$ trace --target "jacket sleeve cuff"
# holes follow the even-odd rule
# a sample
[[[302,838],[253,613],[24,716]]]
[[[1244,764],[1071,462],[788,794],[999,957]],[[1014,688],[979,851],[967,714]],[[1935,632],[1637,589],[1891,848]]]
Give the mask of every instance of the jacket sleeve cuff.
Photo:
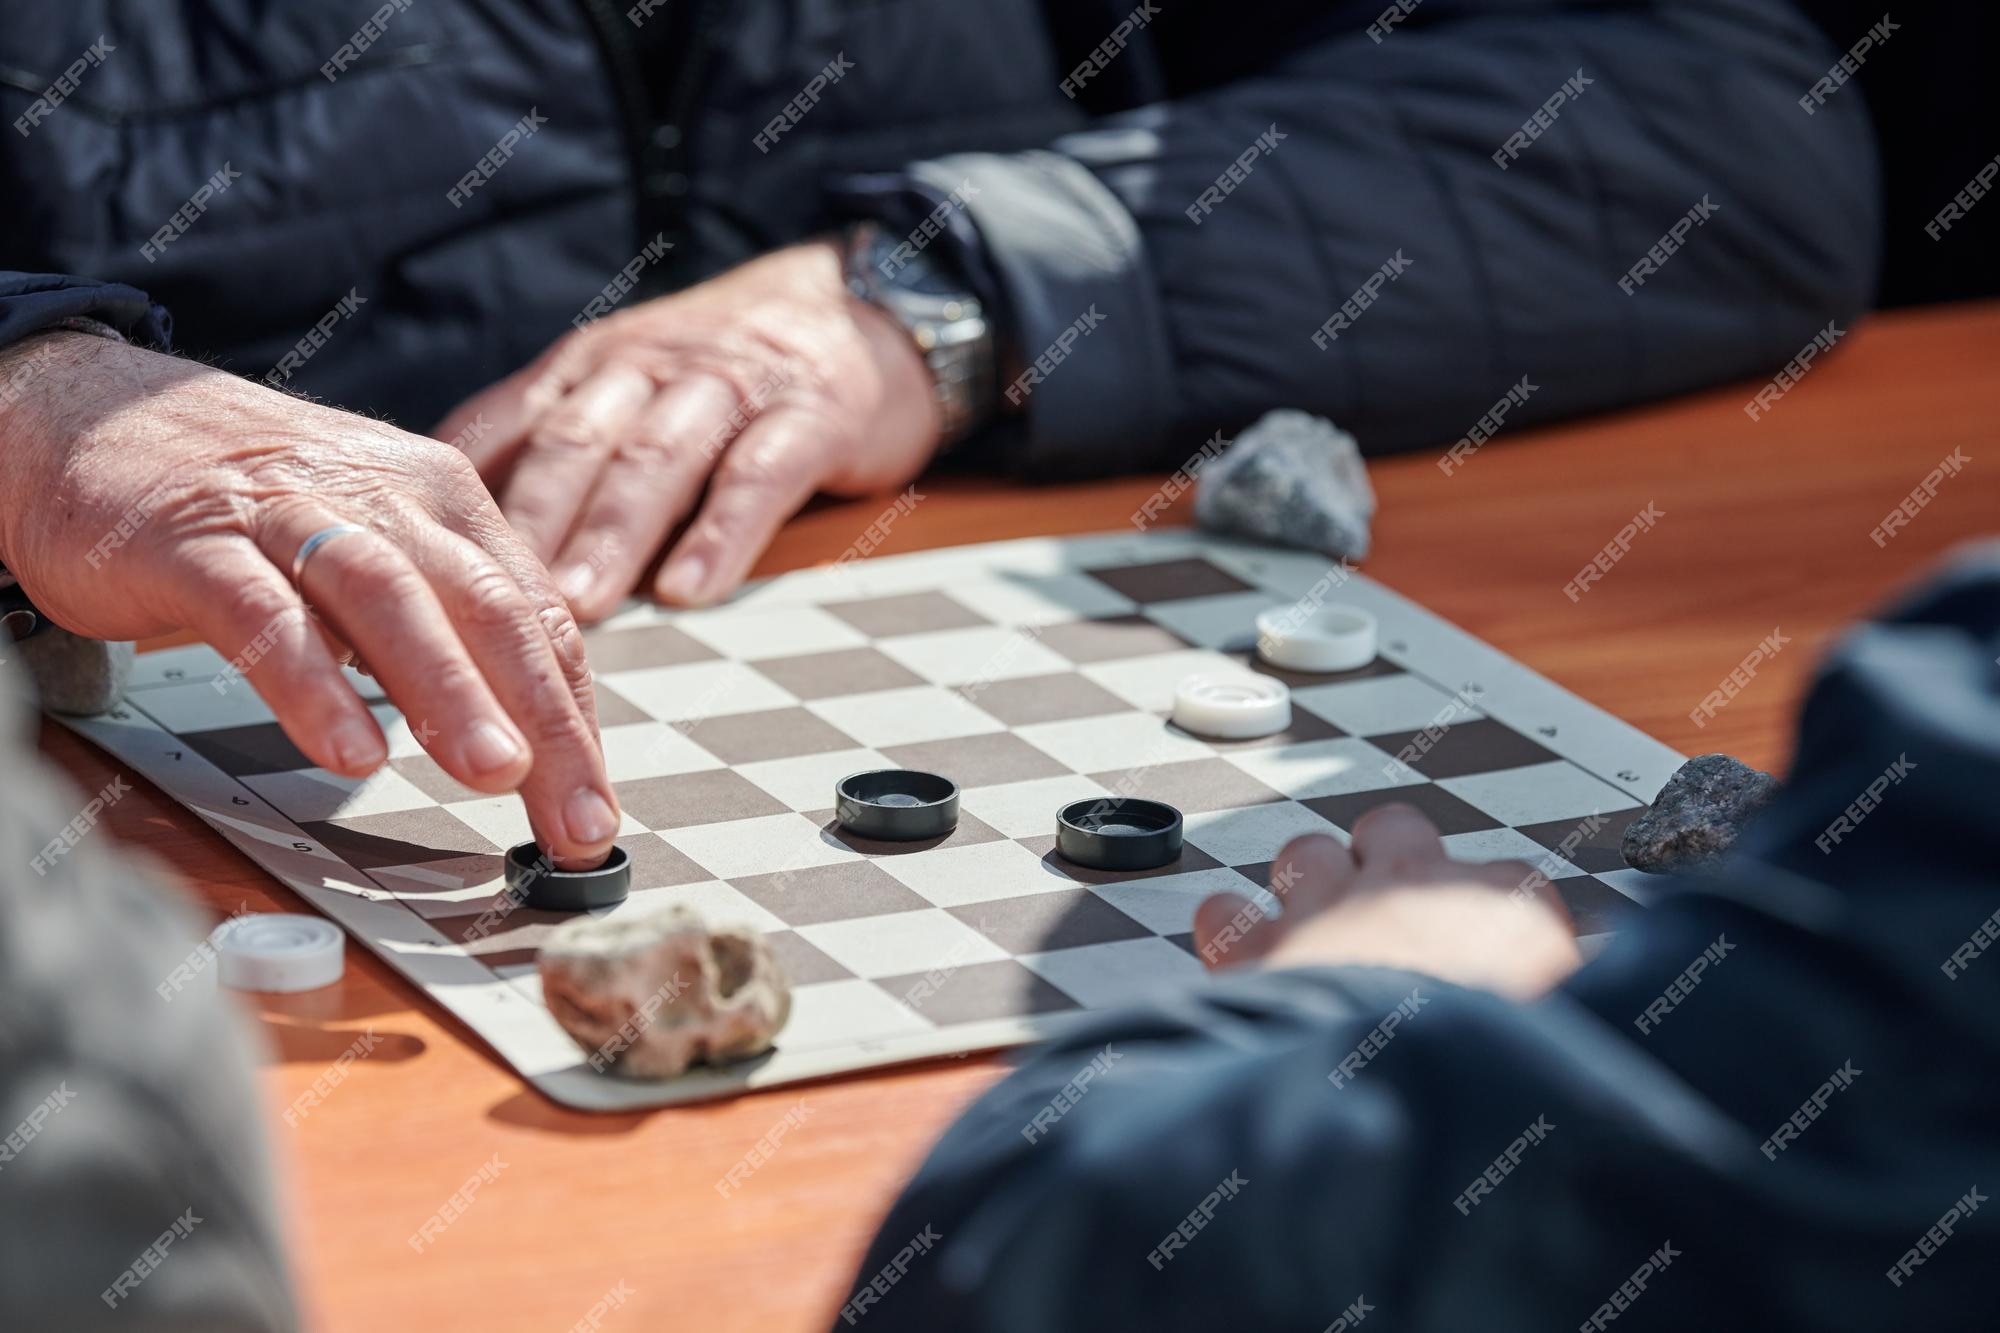
[[[65,326],[68,321],[83,319],[98,320],[137,344],[165,351],[171,341],[171,319],[167,311],[138,289],[119,283],[100,283],[66,276],[0,272],[0,347],[8,346],[29,336]]]
[[[1084,166],[1055,152],[1033,151],[1013,154],[962,153],[911,164],[903,197],[959,198],[976,234],[976,245],[958,244],[972,274],[997,285],[1002,321],[1001,406],[1020,426],[1020,439],[1007,450],[1009,466],[1046,478],[1140,467],[1172,421],[1172,384],[1163,305],[1148,267],[1139,227],[1119,199]]]

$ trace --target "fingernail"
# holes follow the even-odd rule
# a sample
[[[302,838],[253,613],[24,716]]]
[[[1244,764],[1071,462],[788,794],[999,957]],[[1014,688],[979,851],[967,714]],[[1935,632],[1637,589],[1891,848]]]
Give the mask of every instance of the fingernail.
[[[490,720],[480,719],[471,726],[463,748],[464,760],[473,772],[481,774],[492,773],[515,766],[524,753],[521,744],[503,728]]]
[[[599,793],[589,787],[576,791],[569,800],[565,809],[565,821],[570,837],[578,843],[593,844],[609,841],[615,837],[619,826],[618,817],[612,808]]]
[[[707,565],[701,556],[689,555],[680,558],[667,571],[661,585],[661,590],[665,599],[678,602],[692,602],[699,596],[707,575]]]
[[[587,596],[595,582],[595,572],[587,565],[574,565],[562,572],[558,577],[558,587],[566,599],[572,603],[579,602]]]
[[[386,757],[384,745],[371,721],[358,718],[348,718],[336,724],[329,738],[336,760],[343,771],[351,773],[372,769]]]

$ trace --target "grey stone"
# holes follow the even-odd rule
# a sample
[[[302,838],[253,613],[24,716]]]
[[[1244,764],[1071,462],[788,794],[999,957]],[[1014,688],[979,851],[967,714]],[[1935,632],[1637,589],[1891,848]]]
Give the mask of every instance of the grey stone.
[[[1725,754],[1708,754],[1689,759],[1666,783],[1648,810],[1628,825],[1620,847],[1626,862],[1634,868],[1660,874],[1699,868],[1715,860],[1731,846],[1748,820],[1771,801],[1778,789],[1778,780]]]
[[[1335,559],[1359,560],[1367,554],[1376,499],[1356,440],[1326,419],[1296,410],[1282,409],[1267,413],[1200,471],[1194,509],[1198,524],[1213,532],[1323,553]]]
[[[79,716],[97,715],[111,708],[124,694],[134,662],[134,645],[128,642],[106,642],[85,638],[53,626],[30,638],[11,645],[32,681],[40,708],[51,712]]]
[[[791,1013],[791,986],[760,931],[750,926],[709,926],[687,906],[675,903],[658,912],[580,917],[554,930],[537,956],[545,1004],[596,1070],[637,1078],[673,1078],[698,1061],[715,1063],[754,1056],[768,1049]]]

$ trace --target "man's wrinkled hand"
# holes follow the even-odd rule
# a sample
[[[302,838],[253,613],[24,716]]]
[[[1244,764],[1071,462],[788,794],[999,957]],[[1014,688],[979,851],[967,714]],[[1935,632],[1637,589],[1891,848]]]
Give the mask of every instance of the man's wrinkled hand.
[[[116,641],[192,629],[255,688],[296,746],[316,765],[353,778],[374,771],[389,755],[384,732],[340,667],[351,653],[365,661],[441,769],[479,792],[521,791],[538,841],[566,866],[599,861],[618,831],[616,800],[604,769],[579,629],[546,571],[503,521],[469,462],[450,446],[288,396],[209,367],[80,333],[40,335],[0,353],[18,400],[0,412],[10,474],[0,501],[0,556],[41,610],[76,633]],[[312,554],[295,589],[289,575],[308,536],[343,522],[366,529],[329,540]]]
[[[574,612],[588,622],[603,617],[631,591],[683,521],[693,515],[658,571],[652,592],[663,601],[695,606],[724,598],[743,580],[778,528],[817,491],[852,496],[902,486],[916,476],[935,453],[941,423],[927,368],[907,334],[882,313],[847,292],[837,246],[823,240],[776,251],[693,288],[609,316],[560,339],[532,365],[463,403],[435,431],[451,439],[482,418],[487,427],[467,450],[529,548],[549,563]]]

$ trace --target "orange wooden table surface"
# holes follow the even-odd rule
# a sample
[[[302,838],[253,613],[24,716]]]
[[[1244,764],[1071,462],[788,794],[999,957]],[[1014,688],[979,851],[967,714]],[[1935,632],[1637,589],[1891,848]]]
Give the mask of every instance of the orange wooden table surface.
[[[357,947],[339,987],[297,997],[248,997],[273,1050],[263,1079],[291,1220],[294,1269],[315,1330],[568,1329],[611,1291],[629,1292],[602,1328],[788,1332],[829,1326],[876,1220],[938,1131],[1003,1069],[998,1059],[970,1058],[745,1097],[726,1104],[607,1118],[564,1112],[533,1093],[409,985]],[[1685,753],[1725,749],[1765,768],[1785,762],[1790,713],[1824,639],[1963,539],[1994,530],[2000,503],[2000,303],[1873,318],[1756,423],[1741,410],[1756,384],[1494,442],[1446,477],[1428,452],[1376,466],[1381,508],[1369,573]],[[925,485],[926,500],[895,524],[881,553],[1010,537],[1120,528],[1159,481],[1154,477],[1042,490],[969,483]],[[214,909],[306,910],[216,835],[135,776],[135,792],[105,813],[115,837],[152,852]],[[784,532],[758,572],[774,572],[836,557],[881,510],[873,500],[815,509]],[[1688,715],[1775,628],[1790,642],[1705,728]],[[380,1041],[322,1103],[288,1129],[279,1114],[370,1026]],[[1597,584],[1573,603],[1562,588],[1648,503],[1662,516]],[[406,1240],[464,1181],[497,1154],[500,1174],[423,1254]],[[1955,448],[1968,464],[1882,546],[1869,534]],[[88,790],[108,782],[116,766],[70,735],[45,725],[42,746]],[[715,1182],[788,1114],[800,1123],[729,1198]]]

